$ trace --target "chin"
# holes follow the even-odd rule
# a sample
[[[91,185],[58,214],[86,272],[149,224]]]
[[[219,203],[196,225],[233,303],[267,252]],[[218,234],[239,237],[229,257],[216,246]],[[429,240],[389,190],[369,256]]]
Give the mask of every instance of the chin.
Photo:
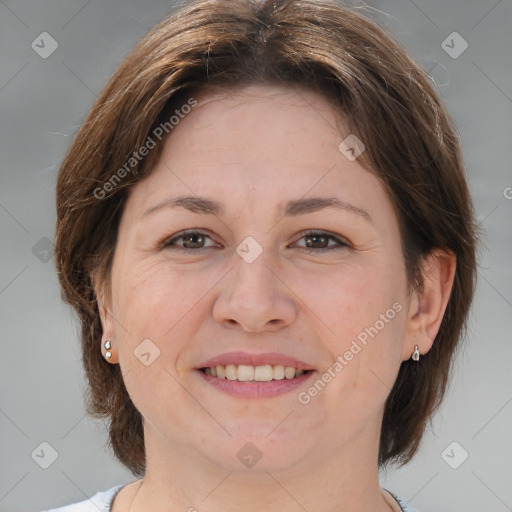
[[[242,480],[249,479],[253,480],[256,473],[261,473],[263,479],[268,480],[267,472],[271,473],[289,470],[306,456],[307,447],[304,441],[294,436],[294,432],[280,429],[279,437],[273,435],[277,431],[271,432],[277,423],[274,423],[272,428],[267,428],[267,421],[264,428],[244,428],[243,431],[229,438],[222,443],[215,443],[208,457],[213,463],[222,467],[227,471],[233,472],[241,475]]]

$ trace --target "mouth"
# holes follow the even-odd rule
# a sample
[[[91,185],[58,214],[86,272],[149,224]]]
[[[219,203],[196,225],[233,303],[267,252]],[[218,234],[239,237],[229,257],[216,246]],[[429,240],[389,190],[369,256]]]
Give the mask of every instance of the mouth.
[[[255,366],[243,364],[228,364],[226,365],[218,365],[200,368],[198,370],[206,375],[218,379],[222,379],[241,382],[265,382],[297,379],[303,375],[313,372],[314,370],[296,368],[292,366],[287,366],[280,364],[272,365],[270,364]]]
[[[268,398],[289,393],[296,389],[312,377],[317,372],[313,367],[302,361],[282,353],[270,352],[256,354],[243,351],[236,351],[222,354],[203,362],[195,369],[204,382],[216,390],[235,397],[247,399],[257,399]]]

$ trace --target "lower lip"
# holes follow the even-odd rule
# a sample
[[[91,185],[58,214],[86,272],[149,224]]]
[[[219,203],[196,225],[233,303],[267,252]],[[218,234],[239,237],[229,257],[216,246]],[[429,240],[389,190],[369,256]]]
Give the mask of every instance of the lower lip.
[[[287,393],[296,389],[313,376],[317,371],[310,371],[292,379],[286,379],[261,382],[245,382],[234,380],[222,379],[208,375],[199,370],[196,370],[208,384],[225,393],[233,396],[245,398],[267,398]]]

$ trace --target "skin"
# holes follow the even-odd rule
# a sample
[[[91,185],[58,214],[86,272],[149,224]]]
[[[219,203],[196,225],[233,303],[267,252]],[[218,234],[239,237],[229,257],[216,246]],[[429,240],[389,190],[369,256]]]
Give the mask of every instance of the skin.
[[[105,339],[113,340],[111,364],[120,364],[129,394],[143,417],[148,472],[139,491],[139,480],[123,488],[114,500],[113,512],[157,510],[174,511],[278,511],[367,512],[397,510],[379,486],[377,461],[380,428],[386,399],[402,362],[410,358],[416,344],[423,355],[429,350],[438,331],[453,283],[456,257],[440,250],[425,261],[425,287],[421,294],[408,290],[397,218],[390,200],[379,180],[356,161],[349,161],[337,146],[350,133],[343,129],[343,120],[323,96],[309,90],[269,85],[253,85],[232,91],[210,90],[196,98],[200,103],[174,128],[152,173],[131,189],[119,228],[109,291],[98,281],[97,290]],[[273,398],[249,399],[231,397],[206,384],[194,369],[210,357],[232,350],[284,352],[308,363],[321,374],[349,349],[353,340],[397,302],[403,307],[306,406],[298,402],[297,395],[312,385]],[[368,212],[371,222],[352,212],[328,208],[296,217],[283,217],[281,209],[286,201],[305,197],[336,197]],[[182,195],[205,197],[225,204],[219,216],[194,213],[183,208],[164,208],[140,220],[144,211],[165,199]],[[327,244],[318,239],[308,253],[302,230],[326,231],[349,244],[329,252],[321,249]],[[161,353],[148,367],[133,354],[138,345],[148,337]],[[252,442],[263,456],[251,469],[244,466],[236,456],[245,443]],[[264,251],[249,264],[235,250],[250,235]],[[194,227],[207,235],[201,239],[178,239],[173,246],[163,247],[163,241]]]

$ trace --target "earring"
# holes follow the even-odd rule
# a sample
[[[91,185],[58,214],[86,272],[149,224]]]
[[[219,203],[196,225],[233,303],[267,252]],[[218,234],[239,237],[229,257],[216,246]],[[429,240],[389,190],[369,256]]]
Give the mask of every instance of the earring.
[[[412,360],[417,361],[419,361],[420,357],[420,353],[418,348],[418,344],[417,346],[416,344],[415,349],[411,357],[412,357]]]
[[[109,351],[112,345],[110,340],[108,340],[104,343],[104,347],[107,351],[105,355],[105,357],[107,360],[112,356],[112,352]]]

